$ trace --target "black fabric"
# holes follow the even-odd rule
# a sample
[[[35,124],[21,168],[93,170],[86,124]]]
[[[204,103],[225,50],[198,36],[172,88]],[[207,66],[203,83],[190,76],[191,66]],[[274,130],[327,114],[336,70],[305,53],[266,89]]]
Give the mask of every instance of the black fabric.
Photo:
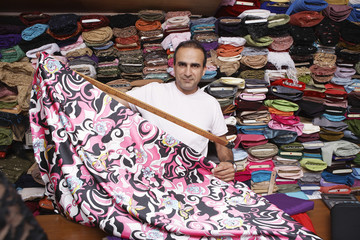
[[[338,203],[332,207],[330,211],[331,219],[331,239],[333,240],[356,239],[358,239],[360,235],[360,221],[357,220],[360,214],[360,204],[354,203]]]
[[[46,240],[47,238],[45,233],[30,211],[16,191],[15,189],[0,171],[0,231],[3,237],[5,237],[1,239],[14,240],[24,239],[29,240]]]
[[[114,28],[115,27],[120,28],[124,28],[130,26],[134,26],[136,21],[140,18],[136,15],[134,14],[126,13],[124,14],[119,14],[111,16],[108,17],[110,21],[110,27]]]

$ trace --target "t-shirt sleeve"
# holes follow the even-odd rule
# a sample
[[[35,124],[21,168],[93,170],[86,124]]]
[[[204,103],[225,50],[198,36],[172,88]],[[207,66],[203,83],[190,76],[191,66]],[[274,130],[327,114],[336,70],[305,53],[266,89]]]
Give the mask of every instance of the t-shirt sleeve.
[[[157,83],[150,83],[144,86],[135,88],[127,92],[127,94],[141,101],[146,102],[147,95],[152,92],[151,88]],[[139,108],[135,105],[131,103],[129,103],[129,106],[131,110],[136,112],[140,112]]]

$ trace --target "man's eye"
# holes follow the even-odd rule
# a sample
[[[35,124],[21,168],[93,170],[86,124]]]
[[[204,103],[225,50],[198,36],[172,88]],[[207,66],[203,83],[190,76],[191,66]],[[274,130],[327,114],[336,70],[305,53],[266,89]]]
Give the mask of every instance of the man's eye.
[[[183,67],[187,66],[186,65],[185,63],[178,63],[178,66]]]

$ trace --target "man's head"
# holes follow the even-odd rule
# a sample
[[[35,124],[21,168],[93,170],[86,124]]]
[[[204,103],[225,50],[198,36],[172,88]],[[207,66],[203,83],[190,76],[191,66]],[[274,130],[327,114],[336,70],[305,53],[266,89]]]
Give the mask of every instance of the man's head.
[[[199,83],[206,70],[205,66],[206,64],[206,53],[203,47],[197,41],[191,40],[180,43],[176,49],[174,55],[174,68],[176,83],[177,88],[185,94],[191,94],[197,91]]]

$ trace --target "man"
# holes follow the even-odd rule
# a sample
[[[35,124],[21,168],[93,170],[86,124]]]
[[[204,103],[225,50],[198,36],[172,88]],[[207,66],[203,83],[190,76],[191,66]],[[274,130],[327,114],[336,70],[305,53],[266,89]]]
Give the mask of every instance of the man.
[[[180,43],[174,54],[174,64],[175,82],[165,83],[151,83],[139,88],[134,89],[126,93],[131,96],[149,104],[170,114],[218,136],[225,138],[227,129],[220,106],[216,99],[199,89],[198,85],[206,70],[206,52],[198,42],[191,40]],[[139,113],[147,120],[205,156],[207,155],[208,139],[167,120],[149,112],[123,100],[116,99],[124,105]],[[217,154],[220,162],[217,167],[213,170],[213,174],[220,179],[227,182],[234,179],[233,154],[230,149],[215,142]]]

